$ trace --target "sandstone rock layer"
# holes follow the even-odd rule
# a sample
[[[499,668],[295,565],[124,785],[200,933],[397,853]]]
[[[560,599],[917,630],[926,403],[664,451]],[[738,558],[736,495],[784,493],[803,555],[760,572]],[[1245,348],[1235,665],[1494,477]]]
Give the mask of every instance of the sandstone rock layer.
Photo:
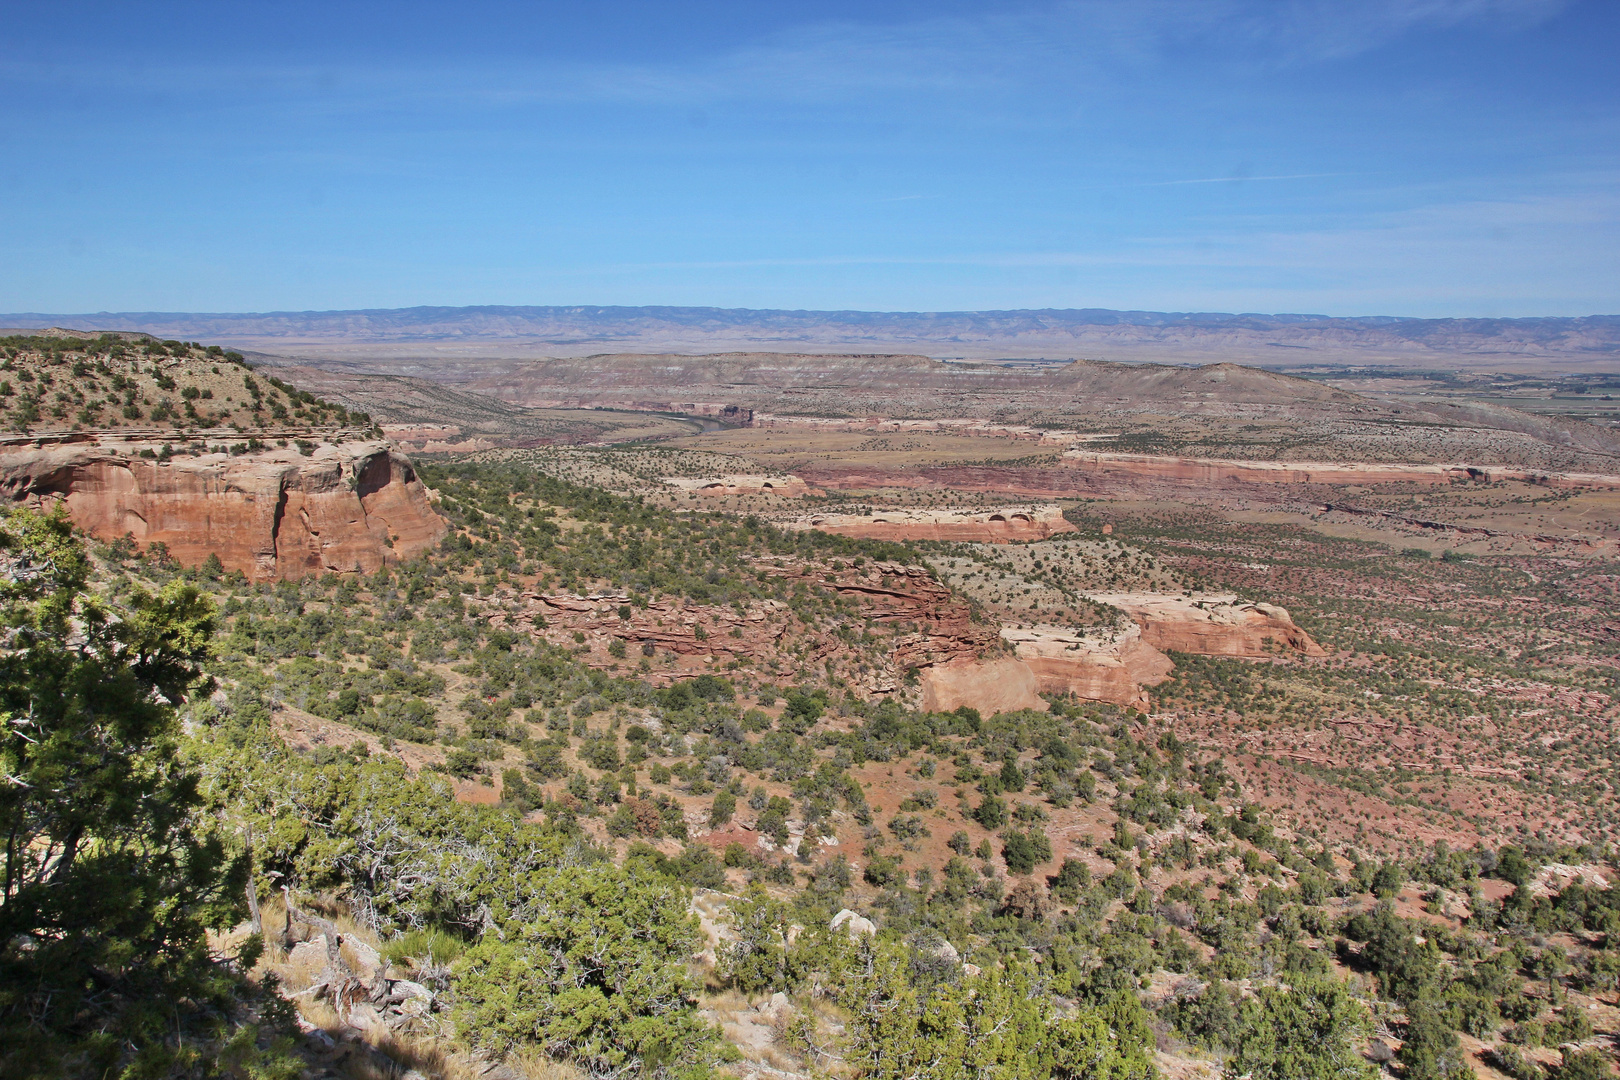
[[[317,447],[309,458],[292,449],[237,455],[215,453],[158,460],[139,456],[140,445],[87,438],[42,444],[37,439],[0,446],[0,494],[14,502],[45,506],[64,500],[77,526],[106,542],[129,534],[143,546],[161,541],[180,563],[196,566],[216,554],[226,570],[239,570],[254,581],[296,578],[324,572],[368,573],[433,546],[448,533],[447,523],[434,512],[410,462],[381,442],[351,442]]]
[[[928,540],[999,543],[1042,540],[1058,533],[1075,530],[1064,517],[1060,507],[1050,504],[1042,506],[1011,507],[972,511],[886,510],[867,515],[849,514],[819,514],[786,524],[791,528],[811,528],[830,533],[860,538],[895,541]]]
[[[1031,671],[1040,692],[1063,693],[1145,711],[1150,707],[1146,687],[1157,685],[1170,675],[1174,665],[1163,653],[1143,640],[1141,628],[1133,626],[1123,631],[1107,631],[1084,634],[1058,627],[1039,626],[1030,628],[1003,627],[1001,637],[1013,645],[1016,657]]]
[[[674,487],[708,497],[731,495],[753,495],[768,494],[785,497],[798,497],[812,493],[801,478],[790,475],[732,475],[702,479],[682,477],[665,477],[664,482]]]
[[[928,667],[920,670],[919,679],[923,691],[922,706],[927,711],[949,712],[965,705],[987,716],[1002,712],[1030,709],[1046,710],[1047,705],[1039,696],[1036,676],[1025,663],[1012,657],[992,660],[960,660]]]
[[[1144,642],[1159,650],[1185,652],[1203,655],[1257,658],[1287,651],[1313,656],[1327,655],[1324,649],[1293,621],[1286,610],[1273,604],[1243,601],[1234,596],[1133,593],[1091,593],[1089,598],[1123,610],[1140,625]]]
[[[858,694],[869,699],[902,693],[905,672],[972,661],[996,644],[994,630],[974,620],[971,609],[923,568],[876,561],[859,568],[786,557],[753,560],[755,572],[837,595],[857,612],[861,620],[893,628],[878,656],[829,627],[815,628],[800,621],[790,603],[764,598],[735,607],[665,597],[638,605],[629,594],[548,593],[532,588],[504,592],[498,600],[478,600],[492,626],[514,629],[574,650],[580,663],[611,670],[630,662],[611,651],[615,640],[643,656],[673,657],[674,664],[656,666],[642,677],[658,686],[737,663],[777,680],[801,679],[800,668],[807,663],[845,679]]]

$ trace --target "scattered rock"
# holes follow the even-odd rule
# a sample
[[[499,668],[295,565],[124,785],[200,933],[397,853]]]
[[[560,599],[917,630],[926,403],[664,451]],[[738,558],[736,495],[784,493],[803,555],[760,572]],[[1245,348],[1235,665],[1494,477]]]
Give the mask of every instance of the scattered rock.
[[[757,1006],[755,1011],[768,1023],[778,1026],[785,1024],[794,1011],[794,1007],[786,994],[780,991],[775,993],[766,1001]]]
[[[324,967],[327,961],[327,950],[324,936],[318,936],[312,939],[300,942],[293,946],[288,955],[288,962],[294,964]]]
[[[378,951],[367,943],[352,936],[344,935],[341,942],[345,956],[358,975],[367,980],[376,977],[385,966],[384,962]]]
[[[871,936],[875,936],[877,929],[873,922],[851,910],[846,908],[839,911],[831,920],[830,929],[836,931],[842,928],[852,936],[864,934]]]

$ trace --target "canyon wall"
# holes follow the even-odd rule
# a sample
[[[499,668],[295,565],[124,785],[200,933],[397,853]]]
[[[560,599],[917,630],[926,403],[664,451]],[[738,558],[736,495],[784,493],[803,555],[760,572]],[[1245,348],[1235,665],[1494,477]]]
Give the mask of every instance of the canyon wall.
[[[1047,703],[1039,697],[1040,686],[1029,666],[1017,659],[1002,658],[990,660],[960,660],[928,667],[919,671],[919,681],[922,688],[922,708],[927,711],[950,712],[964,706],[975,709],[985,716],[1025,709],[1047,710]]]
[[[1088,593],[1088,598],[1125,611],[1140,626],[1143,642],[1161,651],[1178,651],[1203,655],[1257,658],[1288,651],[1311,656],[1324,656],[1327,652],[1293,621],[1286,610],[1273,604],[1245,602],[1234,596],[1140,593]]]
[[[1103,701],[1145,712],[1151,707],[1147,689],[1166,680],[1175,667],[1166,652],[1172,650],[1203,655],[1259,658],[1285,651],[1312,656],[1325,656],[1325,650],[1293,622],[1285,609],[1265,603],[1247,603],[1230,596],[1185,596],[1169,594],[1119,593],[1089,595],[1127,613],[1137,623],[1123,630],[1082,631],[1056,626],[1003,626],[999,636],[1011,646],[1019,664],[1029,669],[1040,693],[1070,693],[1089,700]]]
[[[996,645],[993,629],[975,621],[968,606],[922,568],[878,561],[858,567],[790,557],[751,560],[753,570],[798,585],[834,593],[855,609],[860,619],[892,628],[878,655],[833,628],[803,623],[792,603],[760,598],[735,607],[665,597],[638,604],[629,594],[585,595],[543,592],[536,588],[504,588],[497,599],[478,600],[492,626],[508,627],[574,650],[579,663],[608,670],[650,661],[644,679],[658,686],[736,664],[778,681],[800,680],[806,663],[844,679],[860,696],[871,699],[902,693],[907,671],[970,663]]]
[[[160,542],[184,565],[197,565],[216,554],[223,566],[256,581],[296,578],[326,572],[368,573],[432,547],[449,532],[447,524],[435,512],[409,461],[379,441],[318,445],[307,458],[296,449],[272,449],[246,454],[209,453],[162,458],[141,456],[142,449],[155,454],[157,446],[85,435],[57,440],[15,438],[0,445],[0,496],[12,502],[45,507],[64,500],[77,526],[105,542],[127,535],[143,546]]]
[[[1009,626],[1002,629],[1001,638],[1012,645],[1019,661],[1031,672],[1041,693],[1071,693],[1080,698],[1107,702],[1147,712],[1150,703],[1146,688],[1162,682],[1173,671],[1173,663],[1160,651],[1143,640],[1141,628],[1133,626],[1123,631],[1084,634],[1064,628],[1042,626],[1026,628]]]
[[[1256,492],[1269,487],[1402,484],[1445,486],[1458,482],[1520,481],[1553,488],[1620,487],[1620,474],[1539,470],[1490,465],[1399,463],[1374,464],[1248,461],[1189,458],[1068,450],[1051,466],[1007,465],[951,465],[879,466],[807,462],[797,472],[812,486],[831,491],[865,491],[885,489],[941,489],[1035,499],[1121,497],[1134,493],[1178,497],[1190,487],[1205,493],[1219,490]]]

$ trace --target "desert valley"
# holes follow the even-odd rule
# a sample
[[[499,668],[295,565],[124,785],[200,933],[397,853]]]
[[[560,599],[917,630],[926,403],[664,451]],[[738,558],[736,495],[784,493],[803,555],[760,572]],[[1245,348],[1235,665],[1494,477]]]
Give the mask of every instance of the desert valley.
[[[85,543],[80,585],[130,613],[189,588],[214,642],[189,653],[207,692],[163,691],[178,708],[183,752],[250,905],[208,939],[252,988],[232,991],[257,1024],[241,1055],[319,1076],[730,1074],[754,1078],[906,1075],[891,1054],[1090,1054],[1109,1069],[1064,1075],[1210,1077],[1269,1056],[1254,1040],[1289,1038],[1288,995],[1317,995],[1320,1051],[1354,1074],[1598,1077],[1616,1052],[1620,812],[1620,439],[1586,338],[1573,377],[1324,362],[1299,374],[1175,354],[1159,363],[761,350],[533,356],[535,343],[461,342],[449,349],[308,336],[292,349],[221,323],[222,343],[161,339],[129,329],[37,329],[4,338],[0,486],[7,498],[13,605],[69,556],[39,554],[52,527]],[[897,1034],[893,1018],[927,1003],[965,1011],[961,1029]],[[1035,1043],[981,1041],[1006,1024]]]

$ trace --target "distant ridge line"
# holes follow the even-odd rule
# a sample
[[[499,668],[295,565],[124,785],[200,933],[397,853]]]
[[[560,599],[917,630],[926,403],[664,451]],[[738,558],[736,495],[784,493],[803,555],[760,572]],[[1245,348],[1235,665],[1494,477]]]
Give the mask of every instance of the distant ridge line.
[[[1079,308],[981,309],[934,311],[896,311],[849,309],[765,309],[662,305],[421,305],[393,308],[278,310],[263,312],[100,312],[71,314],[22,313],[0,314],[0,322],[22,326],[40,322],[175,321],[350,320],[358,318],[403,323],[486,316],[525,319],[565,319],[661,318],[677,321],[708,319],[742,324],[778,321],[870,322],[983,320],[1012,321],[1045,319],[1082,325],[1131,325],[1138,326],[1262,324],[1280,326],[1333,325],[1381,328],[1396,326],[1484,327],[1502,325],[1603,325],[1620,327],[1620,314],[1594,314],[1585,316],[1437,317],[1372,315],[1338,316],[1310,313],[1242,313],[1207,311],[1169,312],[1133,309]]]
[[[1095,308],[914,312],[661,306],[516,305],[422,306],[415,307],[245,313],[130,312],[0,314],[0,325],[69,326],[87,330],[121,330],[275,350],[303,346],[314,349],[441,343],[467,350],[502,343],[530,351],[549,347],[565,351],[710,352],[730,351],[917,352],[940,356],[1086,357],[1116,359],[1162,358],[1174,362],[1218,359],[1274,364],[1283,348],[1309,363],[1308,349],[1337,362],[1426,362],[1446,357],[1555,358],[1570,362],[1620,360],[1620,315],[1477,318],[1148,311]]]

